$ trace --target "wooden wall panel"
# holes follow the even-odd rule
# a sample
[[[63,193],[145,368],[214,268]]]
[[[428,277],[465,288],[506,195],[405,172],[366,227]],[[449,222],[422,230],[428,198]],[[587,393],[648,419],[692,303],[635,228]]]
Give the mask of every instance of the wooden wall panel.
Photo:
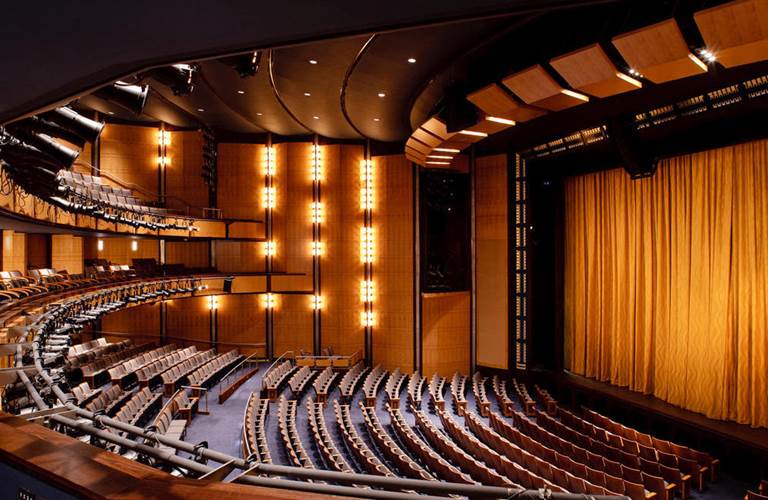
[[[507,164],[506,155],[477,158],[475,173],[476,261],[476,315],[476,346],[477,364],[488,367],[504,369],[508,369],[508,267]]]
[[[46,234],[26,234],[26,260],[27,268],[47,268],[49,259],[49,241],[50,235]]]
[[[166,185],[167,205],[171,208],[183,208],[187,206],[199,208],[208,207],[208,188],[202,177],[202,148],[203,142],[202,133],[198,131],[179,131],[177,132],[169,132],[171,141],[167,148],[167,156],[171,157],[171,162],[166,171]],[[193,215],[202,215],[200,210],[192,210]]]
[[[373,273],[376,290],[374,306],[378,322],[373,330],[373,354],[374,364],[380,363],[389,370],[400,369],[407,372],[413,370],[413,339],[414,333],[413,314],[413,189],[411,164],[403,155],[374,157],[376,200],[373,221],[377,236],[378,258]]]
[[[311,354],[313,347],[313,313],[309,295],[289,295],[285,294],[277,296],[277,303],[274,313],[274,353],[277,357],[287,351],[296,351],[303,350]]]
[[[254,242],[226,241],[214,241],[216,256],[216,268],[222,272],[262,272],[265,270],[264,243]]]
[[[3,241],[2,256],[2,271],[9,271],[17,270],[26,273],[26,235],[23,233],[18,233],[11,230],[2,230]]]
[[[266,333],[266,315],[260,301],[260,295],[252,294],[246,294],[240,295],[234,294],[218,296],[218,328],[219,352],[225,352],[237,347],[241,353],[249,355],[255,352],[261,355],[265,354],[265,349],[251,344],[265,343]]]
[[[191,297],[186,298],[167,300],[166,333],[169,342],[174,342],[179,345],[196,345],[199,350],[210,349],[210,328],[209,297]]]
[[[456,370],[468,375],[470,365],[469,360],[470,295],[468,291],[431,294],[422,294],[422,321],[423,373],[428,377],[436,372],[443,376],[451,376]]]
[[[363,305],[360,300],[359,289],[363,273],[359,250],[362,221],[359,198],[360,180],[359,165],[363,157],[363,148],[359,146],[335,145],[322,148],[325,177],[322,194],[326,210],[326,222],[323,228],[323,239],[326,251],[321,263],[322,283],[322,294],[325,300],[322,323],[322,347],[333,347],[335,353],[348,355],[364,348],[364,334],[359,315]]]
[[[115,237],[101,238],[104,242],[104,250],[98,251],[97,243],[99,238],[93,237],[85,237],[84,252],[85,259],[105,259],[114,264],[127,265],[131,265],[133,259],[146,258],[152,258],[159,261],[159,245],[157,240],[153,239],[138,239]],[[138,245],[137,250],[133,251],[131,245],[131,241],[137,241]]]
[[[261,202],[262,192],[264,185],[263,167],[264,161],[264,146],[253,144],[234,144],[228,143],[218,145],[218,180],[217,203],[225,218],[254,219],[264,220],[264,208]]]
[[[158,128],[152,127],[107,124],[101,134],[101,147],[100,166],[101,172],[116,177],[122,181],[138,185],[154,194],[158,192]],[[142,193],[141,198],[157,198]]]
[[[273,238],[278,244],[277,255],[273,262],[274,271],[282,271],[312,274],[312,257],[310,251],[310,246],[312,239],[311,206],[312,198],[312,184],[310,167],[312,143],[288,143],[275,146],[275,152],[278,159],[275,181],[277,205],[273,212]]]
[[[182,264],[189,268],[205,268],[209,267],[209,242],[205,241],[166,241],[166,264]]]
[[[146,304],[117,311],[102,317],[102,331],[109,342],[116,342],[126,338],[131,338],[136,346],[148,342],[159,343],[160,335],[160,304]],[[109,331],[124,335],[109,335]]]
[[[53,268],[57,270],[65,270],[72,274],[82,274],[84,267],[84,246],[83,237],[64,234],[60,235],[51,235],[51,263]]]

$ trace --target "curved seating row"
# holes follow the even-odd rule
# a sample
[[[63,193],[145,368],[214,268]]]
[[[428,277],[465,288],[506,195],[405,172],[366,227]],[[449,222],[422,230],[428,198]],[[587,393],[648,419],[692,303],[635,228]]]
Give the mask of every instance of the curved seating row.
[[[529,416],[535,416],[535,412],[536,404],[534,399],[530,395],[525,385],[518,382],[514,377],[511,382],[519,401],[525,412]]]
[[[385,390],[389,405],[395,407],[399,407],[400,399],[400,394],[403,383],[407,376],[398,369],[391,373],[385,386]]]
[[[542,403],[546,410],[549,415],[556,416],[557,414],[558,405],[556,399],[546,390],[541,387],[537,384],[534,384],[534,390],[538,398]]]
[[[362,439],[359,435],[353,424],[350,412],[350,406],[346,404],[342,405],[338,403],[338,400],[334,400],[334,409],[338,426],[344,442],[348,449],[365,471],[371,474],[394,477],[395,476],[389,468],[381,462],[377,456]]]
[[[131,346],[93,359],[84,364],[77,366],[77,361],[68,362],[66,369],[70,378],[81,379],[94,386],[99,386],[104,384],[110,380],[108,370],[116,365],[144,352],[151,349],[155,345],[147,343],[140,346]]]
[[[179,390],[167,401],[153,421],[153,425],[158,433],[175,439],[182,440],[185,435],[187,426],[192,416],[193,411],[197,404],[197,400],[189,398],[186,390]],[[177,449],[159,443],[159,449],[175,454]]]
[[[375,406],[377,396],[381,383],[388,374],[387,370],[383,369],[381,365],[377,365],[367,375],[363,383],[363,391],[365,399],[365,404],[368,406]]]
[[[324,404],[319,402],[314,402],[311,397],[307,397],[307,410],[309,426],[314,438],[317,447],[325,463],[326,468],[341,472],[354,472],[351,466],[339,451],[327,428],[324,413]]]
[[[296,400],[288,400],[281,396],[278,405],[278,425],[282,441],[288,456],[292,464],[299,467],[314,468],[314,464],[305,449],[298,433],[296,420],[297,406]]]
[[[458,415],[462,415],[466,409],[467,400],[465,395],[466,389],[466,377],[458,372],[455,372],[451,378],[450,387],[451,396],[454,410]]]
[[[293,372],[293,373],[288,381],[288,384],[295,398],[298,397],[303,393],[304,389],[315,373],[309,366],[304,366]]]
[[[162,394],[158,393],[153,394],[146,386],[134,394],[120,409],[116,414],[114,418],[118,421],[138,426],[142,426],[155,411],[160,408],[162,401]]]
[[[506,381],[501,379],[495,374],[492,379],[492,387],[499,406],[504,416],[509,417],[511,416],[514,409],[514,404],[512,400],[509,396],[506,387]]]
[[[174,350],[157,359],[151,361],[147,363],[128,370],[128,373],[119,380],[122,385],[127,378],[129,384],[133,382],[131,375],[135,373],[135,380],[142,387],[146,386],[160,377],[160,374],[170,369],[192,357],[198,354],[196,346],[191,346],[186,348]]]
[[[86,409],[93,412],[102,411],[108,416],[113,416],[122,405],[129,400],[133,393],[123,391],[118,385],[112,385],[110,388],[100,394],[93,400],[85,406]]]
[[[216,356],[188,374],[187,377],[187,382],[190,386],[197,387],[210,387],[227,371],[242,360],[243,356],[239,354],[238,349],[234,349],[225,353]]]
[[[430,400],[434,409],[444,409],[444,399],[443,392],[445,383],[445,379],[437,374],[433,374],[429,384],[428,389],[430,396]]]
[[[206,363],[214,359],[216,355],[213,348],[205,351],[195,353],[178,363],[163,371],[158,374],[163,384],[165,395],[170,395],[174,393],[177,387],[186,380],[188,375]]]
[[[271,369],[265,374],[262,382],[267,396],[271,401],[275,401],[277,398],[279,389],[282,385],[289,377],[294,370],[294,366],[290,360],[285,360]]]
[[[418,371],[414,371],[409,377],[408,385],[407,387],[409,404],[416,409],[421,409],[423,388],[426,380]]]
[[[144,367],[166,358],[173,353],[179,353],[181,350],[175,348],[175,345],[169,344],[137,355],[119,363],[106,370],[112,383],[125,387],[131,383],[137,381],[138,376],[137,372]]]
[[[490,402],[487,396],[485,384],[487,379],[478,372],[476,372],[472,378],[472,388],[478,412],[484,417],[488,417],[490,412]]]
[[[316,396],[318,404],[325,404],[332,387],[332,385],[339,374],[330,367],[325,367],[316,378],[313,384],[313,386]]]
[[[255,460],[261,463],[273,463],[268,445],[266,434],[266,422],[269,411],[269,400],[259,398],[257,393],[252,393],[247,403],[244,418],[243,441],[244,457],[250,460]]]
[[[353,396],[357,386],[367,370],[363,362],[359,362],[347,371],[342,378],[339,384],[339,388],[342,399],[345,402],[350,402]]]
[[[401,475],[416,479],[434,480],[435,478],[408,455],[399,446],[384,429],[379,420],[375,409],[364,405],[361,400],[360,407],[367,430],[373,441],[377,447],[397,469]]]

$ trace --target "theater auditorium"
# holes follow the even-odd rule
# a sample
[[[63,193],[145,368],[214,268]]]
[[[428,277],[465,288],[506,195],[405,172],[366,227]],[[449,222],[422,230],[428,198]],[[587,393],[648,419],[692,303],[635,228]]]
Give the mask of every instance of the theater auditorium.
[[[0,24],[0,258],[0,499],[149,498],[450,498],[685,500],[768,500],[768,0],[496,0],[209,2],[21,2],[4,6]]]

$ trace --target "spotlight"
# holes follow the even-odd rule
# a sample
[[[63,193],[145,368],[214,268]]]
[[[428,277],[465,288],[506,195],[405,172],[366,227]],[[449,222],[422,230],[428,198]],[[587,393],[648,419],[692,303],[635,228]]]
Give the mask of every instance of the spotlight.
[[[24,164],[36,165],[52,172],[55,176],[62,165],[51,156],[42,152],[35,147],[20,141],[14,138],[8,143],[0,146],[0,158],[9,162],[17,166]]]
[[[120,82],[114,84],[97,90],[93,95],[114,103],[136,114],[141,114],[147,100],[149,89],[148,85],[138,86],[140,85],[132,85]]]
[[[8,125],[6,129],[15,134],[20,130],[25,130],[29,132],[36,132],[62,139],[80,148],[84,147],[86,141],[82,137],[59,125],[49,120],[37,116],[33,116]]]
[[[70,108],[66,107],[63,107],[44,113],[41,117],[58,125],[79,136],[87,142],[93,142],[97,139],[104,127],[104,123],[89,119],[81,115]]]
[[[163,84],[169,87],[173,92],[177,96],[190,94],[193,90],[197,73],[199,69],[197,65],[181,64],[169,66],[156,69],[151,72],[151,76]]]
[[[50,136],[29,131],[20,128],[14,131],[14,135],[19,138],[25,143],[32,146],[41,153],[49,157],[56,162],[61,164],[64,168],[70,168],[79,155],[79,151],[71,149],[52,139]]]

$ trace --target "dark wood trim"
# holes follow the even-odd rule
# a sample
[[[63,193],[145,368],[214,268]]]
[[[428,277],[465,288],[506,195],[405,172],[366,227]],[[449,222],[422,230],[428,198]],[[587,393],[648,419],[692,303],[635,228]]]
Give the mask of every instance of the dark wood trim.
[[[470,229],[470,322],[469,328],[470,366],[470,374],[474,373],[477,368],[477,291],[476,234],[476,158],[474,145],[470,148],[469,155],[470,202],[470,215],[469,219]]]

